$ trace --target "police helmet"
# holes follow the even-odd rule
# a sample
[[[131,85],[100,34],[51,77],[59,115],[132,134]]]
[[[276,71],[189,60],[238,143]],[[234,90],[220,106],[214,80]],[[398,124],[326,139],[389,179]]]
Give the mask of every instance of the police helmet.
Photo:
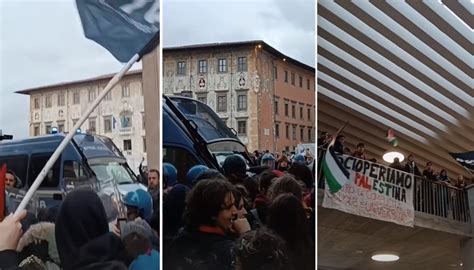
[[[128,192],[123,198],[123,203],[127,206],[133,207],[137,209],[140,217],[143,219],[147,219],[151,217],[153,210],[153,201],[151,196],[149,193],[142,189],[136,189],[138,190]]]

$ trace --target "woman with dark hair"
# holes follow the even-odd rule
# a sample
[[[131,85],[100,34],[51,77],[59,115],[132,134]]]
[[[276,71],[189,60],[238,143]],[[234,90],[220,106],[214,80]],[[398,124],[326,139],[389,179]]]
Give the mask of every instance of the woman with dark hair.
[[[235,219],[237,212],[233,192],[234,188],[229,182],[222,180],[213,179],[209,180],[201,180],[195,185],[186,198],[186,207],[184,216],[186,224],[183,230],[173,239],[168,248],[164,250],[164,269],[190,270],[194,269],[221,270],[232,269],[232,263],[231,248],[234,239],[229,235],[232,230],[238,234],[241,234],[250,229],[248,222],[244,224]]]
[[[293,269],[290,264],[287,249],[284,240],[267,229],[262,228],[260,229],[250,231],[244,234],[237,240],[233,249],[233,252],[235,256],[234,262],[236,270],[291,270]]]
[[[62,203],[56,220],[55,231],[55,237],[62,268],[65,270],[88,269],[126,269],[131,259],[126,256],[126,252],[120,238],[109,232],[109,229],[105,211],[103,206],[101,200],[96,193],[90,190],[75,190],[68,194]]]
[[[269,198],[272,202],[279,194],[289,193],[293,194],[298,200],[302,201],[303,197],[303,193],[302,188],[303,184],[298,182],[294,177],[293,175],[289,174],[285,174],[285,175],[274,180],[273,180],[272,184],[269,189]]]
[[[290,261],[294,269],[299,269],[303,270],[315,269],[314,261],[315,257],[314,246],[314,241],[311,237],[311,224],[301,201],[292,194],[286,193],[287,194],[282,194],[275,198],[269,208],[267,219],[267,225],[271,230],[284,239],[290,255]]]

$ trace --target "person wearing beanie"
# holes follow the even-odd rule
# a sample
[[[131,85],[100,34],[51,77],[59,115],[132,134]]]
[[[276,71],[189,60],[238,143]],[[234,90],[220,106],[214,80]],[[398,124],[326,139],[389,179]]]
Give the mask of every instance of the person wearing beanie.
[[[229,155],[225,160],[223,166],[224,174],[232,184],[242,184],[243,180],[247,177],[246,173],[247,169],[246,168],[246,164],[244,160],[241,156],[237,155]]]

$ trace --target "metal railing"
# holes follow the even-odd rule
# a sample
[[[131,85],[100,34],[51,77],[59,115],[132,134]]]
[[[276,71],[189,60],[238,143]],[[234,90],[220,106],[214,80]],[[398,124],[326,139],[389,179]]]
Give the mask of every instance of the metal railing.
[[[414,197],[413,201],[415,211],[450,219],[466,223],[471,223],[471,218],[469,210],[469,202],[467,192],[466,190],[449,185],[443,182],[427,180],[421,177],[415,177]],[[324,151],[318,151],[318,174],[317,185],[318,189],[325,189],[325,179],[320,171],[321,159],[324,155]]]
[[[451,186],[443,182],[427,180],[420,177],[415,177],[414,204],[415,211],[417,211],[466,223],[470,223],[471,221],[469,210],[468,198],[466,190]]]

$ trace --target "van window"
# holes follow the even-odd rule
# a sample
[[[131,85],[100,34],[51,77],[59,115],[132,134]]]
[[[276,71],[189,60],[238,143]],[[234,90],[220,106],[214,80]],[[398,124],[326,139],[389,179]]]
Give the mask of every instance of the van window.
[[[81,164],[75,161],[71,161],[67,160],[68,161],[64,161],[63,176],[63,178],[68,178],[79,179],[83,177],[87,177],[85,172],[84,169]]]
[[[30,164],[28,178],[28,185],[31,186],[34,181],[41,171],[46,163],[52,155],[54,153],[49,153],[45,154],[32,154],[30,160]],[[55,188],[59,186],[60,171],[60,167],[61,155],[52,168],[47,174],[40,187],[51,188]]]
[[[28,159],[28,155],[17,155],[15,156],[1,156],[0,159],[0,166],[3,164],[7,164],[7,170],[11,170],[15,173],[17,177],[17,181],[19,181],[19,185],[16,187],[20,188],[24,186],[25,184],[27,173]]]
[[[198,163],[194,156],[186,150],[181,148],[175,147],[170,147],[164,146],[163,153],[163,162],[167,162],[173,164],[176,168],[178,172],[178,182],[183,183],[187,182],[186,176],[189,169],[193,166],[198,164]]]

